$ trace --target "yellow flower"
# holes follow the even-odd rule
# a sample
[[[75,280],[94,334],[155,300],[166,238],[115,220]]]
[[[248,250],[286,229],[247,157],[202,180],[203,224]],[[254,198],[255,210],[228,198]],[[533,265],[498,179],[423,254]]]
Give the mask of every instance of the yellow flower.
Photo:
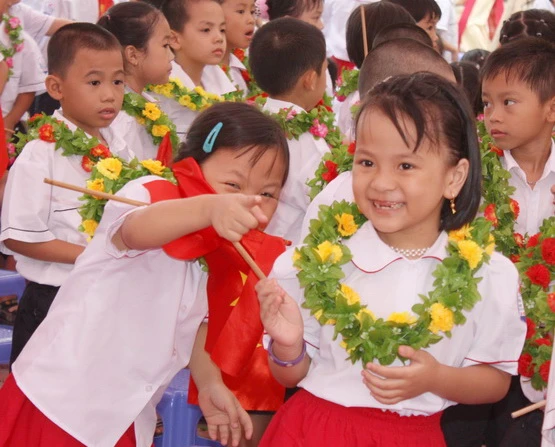
[[[182,95],[178,100],[179,104],[192,110],[196,112],[197,108],[196,104],[193,103],[188,95]]]
[[[471,269],[475,269],[481,260],[482,260],[483,252],[482,248],[478,244],[471,240],[464,240],[458,242],[458,247],[461,257],[467,261]]]
[[[142,110],[142,115],[149,119],[153,121],[155,121],[159,119],[161,115],[161,112],[157,105],[153,103],[149,102],[147,102],[143,111]]]
[[[491,234],[490,233],[488,241],[488,245],[486,246],[485,251],[488,255],[491,255],[493,252],[495,248],[495,239],[493,235]]]
[[[104,184],[104,179],[100,178],[100,179],[89,180],[86,182],[87,188],[91,190],[103,192],[105,191]],[[97,199],[99,197],[93,196]]]
[[[137,121],[141,126],[145,126],[146,125],[146,121],[145,119],[141,117],[136,117]]]
[[[440,303],[434,303],[430,308],[430,314],[432,320],[428,328],[432,332],[436,334],[440,331],[445,332],[449,331],[453,328],[454,322],[454,316],[452,311],[448,308],[444,306]]]
[[[214,101],[223,102],[223,98],[220,96],[213,93],[205,92],[206,93],[205,97],[209,99]]]
[[[341,284],[340,289],[340,293],[346,298],[348,306],[349,305],[353,305],[359,303],[360,303],[360,297],[356,291],[348,286],[344,284]]]
[[[404,311],[406,312],[394,312],[388,317],[387,321],[390,321],[394,323],[401,324],[407,324],[409,325],[415,323],[418,319],[413,315],[408,312]]]
[[[198,94],[202,96],[206,96],[206,91],[200,86],[196,86],[193,90],[198,93]]]
[[[322,262],[327,262],[328,260],[333,263],[336,263],[340,261],[342,257],[342,251],[340,247],[328,241],[324,241],[323,243],[319,244],[315,251],[320,258]]]
[[[297,249],[295,249],[295,250],[292,257],[293,263],[295,263],[299,260],[301,259],[301,254],[299,250]]]
[[[122,169],[122,165],[121,161],[115,158],[109,157],[111,158],[106,158],[99,161],[96,165],[96,167],[99,173],[112,180],[116,180],[120,174]]]
[[[354,220],[353,215],[345,213],[340,214],[342,215],[335,215],[334,217],[338,224],[338,232],[343,236],[350,236],[356,232],[358,228]]]
[[[373,320],[375,321],[376,320],[376,316],[375,315],[372,311],[367,308],[362,308],[356,315],[357,320],[362,323],[364,316],[368,316]]]
[[[314,316],[319,322],[323,314],[323,309],[320,309],[314,313]],[[321,324],[326,324],[331,325],[336,323],[336,320],[334,319],[329,319],[325,322]]]
[[[179,88],[183,88],[184,86],[180,79],[178,78],[170,78],[170,81],[177,85]]]
[[[165,167],[160,161],[156,160],[148,159],[149,160],[144,160],[140,162],[143,167],[144,167],[153,174],[156,175],[162,175],[163,171],[164,171]]]
[[[210,107],[211,104],[208,102],[207,102],[205,98],[202,98],[200,103],[198,107],[201,111],[206,109]]]
[[[156,137],[164,137],[170,130],[168,126],[164,125],[154,125],[152,128],[152,135]]]
[[[88,219],[83,221],[82,220],[83,231],[88,235],[92,237],[94,234],[98,226],[98,222],[92,219]]]
[[[164,96],[172,98],[173,89],[173,85],[169,83],[161,86],[161,88],[159,92],[159,94],[161,94]]]
[[[450,231],[448,235],[450,240],[454,242],[457,242],[462,241],[471,237],[471,232],[472,226],[471,228],[468,224],[456,230]]]

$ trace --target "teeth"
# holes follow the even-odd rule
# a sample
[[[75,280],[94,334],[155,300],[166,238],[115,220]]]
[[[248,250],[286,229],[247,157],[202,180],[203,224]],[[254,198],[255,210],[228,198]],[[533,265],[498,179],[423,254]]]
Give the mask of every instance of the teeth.
[[[374,206],[379,209],[388,209],[392,210],[401,208],[404,204],[397,202],[373,202]]]

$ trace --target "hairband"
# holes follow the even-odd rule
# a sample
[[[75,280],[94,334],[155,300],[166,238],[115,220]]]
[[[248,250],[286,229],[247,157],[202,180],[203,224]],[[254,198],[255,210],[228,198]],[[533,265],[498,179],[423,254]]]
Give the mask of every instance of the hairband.
[[[205,140],[202,148],[205,153],[211,153],[213,149],[214,144],[223,126],[223,122],[218,122],[212,129],[208,135]]]

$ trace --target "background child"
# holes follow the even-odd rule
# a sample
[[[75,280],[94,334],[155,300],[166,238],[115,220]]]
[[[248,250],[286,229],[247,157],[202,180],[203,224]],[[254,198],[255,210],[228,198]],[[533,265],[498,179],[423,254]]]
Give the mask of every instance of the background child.
[[[333,290],[328,277],[341,273],[331,269],[336,261],[342,266],[341,295],[345,301],[345,321],[356,334],[361,325],[369,329],[387,320],[402,327],[417,320],[428,326],[425,314],[404,312],[422,301],[418,294],[429,293],[435,286],[433,272],[453,248],[455,234],[446,234],[472,222],[480,201],[480,157],[473,116],[462,93],[449,82],[429,73],[397,77],[379,84],[363,102],[357,120],[357,143],[353,172],[353,188],[356,206],[368,221],[357,221],[356,233],[344,243],[352,255],[351,263],[340,258],[348,252],[341,250],[327,259],[323,249],[309,267],[307,252],[296,253],[302,260],[292,265],[290,250],[276,260],[272,275],[282,286],[271,280],[260,282],[258,288],[263,323],[272,340],[268,349],[275,378],[289,386],[297,384],[304,389],[287,402],[274,418],[260,445],[323,445],[331,442],[336,446],[380,445],[445,446],[439,422],[441,411],[455,401],[484,402],[499,400],[506,392],[524,338],[525,328],[518,311],[518,279],[516,268],[505,258],[494,252],[474,276],[482,278],[476,287],[481,297],[471,310],[465,311],[466,323],[450,328],[451,337],[420,350],[400,345],[399,352],[405,360],[393,359],[392,365],[350,363],[350,345],[341,342],[349,331],[338,327],[331,314],[315,312],[316,308],[299,310],[297,303],[303,302],[303,290],[297,278],[298,268],[309,268],[320,262],[330,269],[327,277],[306,284],[306,288],[321,287],[320,291]],[[313,229],[312,237],[322,241],[340,234],[332,231],[337,218],[332,215],[316,236]],[[367,305],[366,316],[353,316],[360,304]],[[361,349],[373,346],[371,339]],[[322,292],[333,299],[333,292]],[[343,337],[333,336],[338,329]]]
[[[13,373],[0,392],[0,444],[14,447],[24,445],[42,446],[87,444],[150,447],[156,422],[155,407],[173,376],[188,364],[196,332],[207,311],[207,301],[195,298],[206,284],[206,275],[198,261],[198,241],[203,238],[209,245],[221,238],[236,242],[250,230],[266,224],[276,207],[281,185],[287,174],[287,148],[280,128],[275,122],[247,104],[226,103],[213,106],[199,116],[192,125],[183,149],[173,166],[178,186],[158,177],[148,176],[131,182],[118,192],[121,197],[154,204],[144,207],[109,201],[94,238],[78,261],[75,269],[61,289],[50,312],[13,367]],[[217,430],[225,444],[232,429],[233,445],[237,445],[242,425],[250,437],[250,420],[220,382],[200,391],[209,397],[201,400],[210,431]],[[182,237],[195,232],[194,240]],[[193,253],[189,262],[183,252]],[[173,251],[178,246],[181,256]]]
[[[250,62],[255,81],[269,96],[264,108],[266,112],[275,113],[287,108],[292,119],[295,115],[305,114],[314,107],[324,96],[327,63],[325,53],[325,41],[321,32],[313,26],[296,19],[282,18],[271,21],[256,32],[250,47]],[[283,189],[278,208],[267,229],[267,233],[279,236],[297,243],[299,236],[301,223],[309,203],[307,180],[312,178],[323,154],[329,150],[325,141],[306,131],[297,138],[289,138],[288,142],[290,154],[289,177]]]
[[[152,122],[161,122],[160,117],[156,120],[150,120],[147,127],[145,114],[135,116],[129,112],[139,110],[131,105],[135,103],[157,103],[156,99],[144,92],[146,85],[151,84],[164,84],[168,82],[171,69],[171,61],[175,58],[170,48],[170,29],[167,21],[160,11],[148,4],[140,2],[126,2],[114,6],[99,20],[98,24],[116,36],[122,46],[122,52],[124,60],[126,91],[122,113],[119,114],[113,124],[140,160],[156,158],[161,134],[157,133]],[[144,125],[138,123],[141,118]],[[163,119],[170,121],[166,115]],[[136,96],[140,94],[143,98]]]
[[[78,230],[81,220],[77,210],[81,203],[78,199],[81,193],[51,187],[42,181],[45,177],[83,186],[90,175],[90,170],[84,162],[90,154],[81,152],[69,142],[63,142],[71,153],[64,155],[56,146],[56,135],[52,134],[53,128],[48,126],[41,131],[41,139],[29,142],[11,168],[2,209],[2,231],[0,238],[9,254],[15,254],[17,269],[29,282],[21,299],[15,323],[11,357],[13,362],[34,331],[44,318],[59,288],[73,268],[73,264],[86,245],[86,235]],[[125,159],[131,159],[134,155],[128,149],[125,142],[108,127],[121,107],[124,84],[123,65],[120,47],[114,36],[93,24],[71,24],[61,29],[52,37],[49,48],[49,75],[46,80],[47,89],[51,96],[60,101],[63,109],[54,113],[54,118],[66,124],[72,134],[79,128],[90,138],[95,136],[105,149]]]
[[[429,46],[433,48],[433,42],[427,33],[421,28],[414,24],[408,23],[401,23],[388,26],[380,30],[376,35],[372,44],[372,49],[384,42],[395,39],[404,38],[412,39]]]
[[[531,10],[519,11],[514,13],[504,22],[499,34],[499,43],[502,45],[518,38],[527,36],[538,37],[555,43],[555,14],[546,10],[536,9],[529,9]]]

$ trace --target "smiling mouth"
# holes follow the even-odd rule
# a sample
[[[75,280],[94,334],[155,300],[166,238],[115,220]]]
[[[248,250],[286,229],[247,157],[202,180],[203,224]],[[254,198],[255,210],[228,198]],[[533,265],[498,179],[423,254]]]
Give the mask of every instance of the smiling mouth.
[[[373,206],[378,209],[381,210],[396,210],[401,208],[405,205],[401,202],[400,202],[378,201],[372,201]]]

